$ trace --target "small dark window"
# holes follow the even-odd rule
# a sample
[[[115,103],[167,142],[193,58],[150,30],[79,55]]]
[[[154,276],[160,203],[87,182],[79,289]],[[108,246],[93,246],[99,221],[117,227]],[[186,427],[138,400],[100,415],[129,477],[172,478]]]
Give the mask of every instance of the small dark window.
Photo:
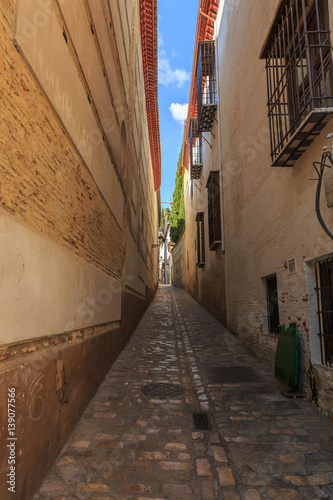
[[[333,70],[329,24],[328,0],[283,0],[280,7],[262,52],[261,57],[266,59],[266,64],[268,99],[268,112],[270,124],[272,161],[274,166],[292,166],[311,143],[326,123],[325,118],[328,114],[333,112]]]
[[[317,263],[316,266],[316,272],[318,308],[319,330],[319,334],[321,347],[322,363],[328,365],[333,366],[333,259],[331,258]]]
[[[279,334],[279,309],[278,302],[277,279],[276,274],[273,275],[266,278],[266,287],[267,307],[268,329],[269,333],[275,334]]]
[[[206,186],[208,190],[208,215],[209,237],[209,250],[215,250],[221,242],[221,225],[220,202],[219,172],[212,171],[209,176]]]
[[[205,252],[204,231],[204,213],[200,212],[201,213],[198,213],[196,218],[197,228],[197,240],[196,238],[197,246],[197,266],[199,267],[203,267],[205,263]]]

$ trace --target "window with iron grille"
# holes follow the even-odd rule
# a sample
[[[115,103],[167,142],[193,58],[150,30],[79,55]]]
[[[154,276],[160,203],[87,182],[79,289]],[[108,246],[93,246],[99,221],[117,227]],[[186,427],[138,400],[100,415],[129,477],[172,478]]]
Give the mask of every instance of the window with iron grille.
[[[266,65],[268,100],[268,110],[271,139],[271,153],[273,166],[293,166],[294,162],[300,157],[326,124],[327,115],[333,112],[333,71],[329,22],[328,4],[327,0],[283,0],[262,52],[261,57],[266,59]]]
[[[209,250],[215,250],[221,242],[221,225],[220,202],[220,196],[219,175],[219,171],[211,171],[206,186],[208,190],[208,219],[209,241]]]
[[[277,284],[277,278],[276,274],[273,275],[266,278],[266,289],[267,309],[268,329],[269,333],[276,334],[276,336],[279,332],[279,322],[280,324],[279,315],[278,297]]]
[[[333,259],[332,258],[316,263],[316,274],[318,309],[319,333],[321,349],[322,363],[333,367]]]
[[[217,107],[217,83],[215,61],[215,42],[213,40],[199,42],[198,51],[198,55],[196,72],[197,88],[198,129],[199,132],[203,132],[211,130]]]
[[[190,180],[196,179],[200,179],[202,171],[203,163],[203,155],[202,138],[202,134],[198,132],[198,127],[197,118],[191,118],[190,121]]]
[[[198,212],[196,217],[197,229],[197,266],[199,267],[203,267],[205,263],[205,251],[204,230],[204,213],[200,212]]]

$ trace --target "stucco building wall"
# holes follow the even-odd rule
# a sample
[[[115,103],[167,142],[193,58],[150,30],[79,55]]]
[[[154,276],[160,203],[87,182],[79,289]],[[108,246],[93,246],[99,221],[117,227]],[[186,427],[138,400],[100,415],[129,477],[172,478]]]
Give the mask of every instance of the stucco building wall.
[[[179,288],[185,288],[185,265],[184,261],[183,242],[183,238],[182,236],[172,250],[172,266],[171,285],[176,286]]]
[[[331,407],[330,384],[325,383],[323,377],[329,373],[321,366],[318,334],[319,330],[316,309],[314,261],[333,253],[333,243],[318,223],[315,210],[315,197],[316,183],[310,180],[316,177],[312,163],[321,159],[323,148],[327,143],[326,135],[332,131],[333,123],[329,116],[327,125],[292,168],[271,167],[266,97],[266,83],[265,60],[258,59],[279,2],[273,1],[264,4],[258,1],[250,5],[243,4],[227,10],[220,29],[219,42],[220,51],[219,70],[222,79],[221,90],[220,118],[223,129],[222,140],[223,190],[225,213],[227,318],[228,327],[270,364],[274,364],[277,337],[268,333],[264,277],[277,273],[280,324],[297,323],[301,346],[302,382],[307,395],[311,397],[308,377],[310,364],[316,365],[317,384],[321,389],[319,405],[332,416]],[[333,227],[333,209],[328,209],[323,196],[321,210],[328,227]],[[297,273],[290,274],[283,264],[296,256]],[[329,1],[329,10],[333,13],[333,3]],[[232,48],[233,58],[228,57]]]
[[[139,1],[76,1],[3,0],[0,6],[0,146],[0,319],[0,356],[1,404],[4,409],[8,387],[15,387],[17,395],[17,498],[29,498],[70,434],[75,424],[112,363],[126,343],[156,290],[157,261],[151,249],[157,233],[159,195],[155,190],[149,139],[140,32]],[[1,483],[5,485],[8,469],[6,448],[2,446],[0,465]],[[1,428],[6,429],[6,413],[1,413]],[[1,498],[11,498],[11,493],[4,489]],[[8,437],[2,433],[1,443]]]
[[[189,182],[186,188],[186,227],[183,247],[184,259],[189,252],[191,268],[187,272],[185,288],[214,314],[263,359],[273,366],[278,337],[268,332],[266,277],[276,273],[280,324],[297,323],[300,342],[301,378],[303,391],[308,398],[318,399],[319,407],[332,418],[332,394],[333,368],[322,365],[320,353],[317,295],[315,289],[315,262],[333,255],[333,242],[319,225],[315,210],[316,174],[312,162],[320,161],[324,146],[331,143],[325,136],[333,131],[333,121],[329,114],[324,129],[291,168],[271,167],[269,124],[267,114],[267,89],[265,61],[259,57],[280,3],[276,0],[255,2],[221,2],[215,27],[218,76],[218,108],[212,133],[203,133],[213,148],[204,142],[204,162],[202,178],[191,200]],[[195,248],[196,228],[194,220],[196,211],[204,211],[205,237],[208,241],[206,182],[209,170],[219,170],[223,188],[221,203],[223,242],[219,250],[210,253],[206,245],[206,262],[204,267],[195,270]],[[323,193],[321,207],[322,215],[328,227],[333,229],[333,212],[327,205]],[[284,264],[295,257],[297,272],[289,273]],[[328,0],[331,24],[332,29],[333,2]]]
[[[209,175],[211,171],[218,171],[220,162],[219,135],[218,123],[214,123],[212,130],[213,135],[209,132],[204,133],[210,144],[206,143],[203,147],[203,166],[201,180],[194,180],[190,178],[190,167],[186,171],[184,176],[185,194],[185,222],[184,247],[186,254],[186,263],[185,286],[187,291],[218,319],[222,322],[226,322],[225,297],[225,270],[223,250],[224,248],[222,243],[213,251],[209,251],[208,224],[208,191],[206,186]],[[204,213],[204,232],[205,264],[202,268],[197,266],[197,227],[196,218],[198,213]]]

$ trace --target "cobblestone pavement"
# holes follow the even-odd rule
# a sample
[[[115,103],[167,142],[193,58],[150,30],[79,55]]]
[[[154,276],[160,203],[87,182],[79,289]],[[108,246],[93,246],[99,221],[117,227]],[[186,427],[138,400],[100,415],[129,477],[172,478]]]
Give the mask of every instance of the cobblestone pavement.
[[[98,392],[89,405],[75,431],[34,498],[39,499],[89,499],[184,500],[188,499],[215,500],[300,499],[304,500],[333,499],[333,423],[317,411],[310,402],[301,399],[289,400],[282,395],[271,369],[260,361],[205,310],[183,291],[172,287],[162,286],[126,348],[114,364]],[[184,391],[170,399],[159,399],[159,394],[149,397],[141,392],[142,387],[152,383],[174,384]],[[194,412],[209,412],[212,418],[213,430],[194,430],[193,417]],[[215,371],[214,367],[236,367],[227,371],[229,377],[244,376],[244,382],[229,379],[227,383],[216,383],[217,377],[227,375],[223,369]]]

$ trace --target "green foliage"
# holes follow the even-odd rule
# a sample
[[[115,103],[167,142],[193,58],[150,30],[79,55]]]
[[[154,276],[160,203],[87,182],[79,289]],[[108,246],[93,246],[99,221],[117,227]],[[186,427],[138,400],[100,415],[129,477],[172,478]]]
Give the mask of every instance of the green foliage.
[[[183,175],[180,175],[181,161],[181,156],[179,156],[178,165],[175,183],[175,188],[173,194],[172,209],[171,214],[169,219],[170,223],[170,235],[173,242],[177,243],[185,229],[185,215],[184,192],[184,179]]]

